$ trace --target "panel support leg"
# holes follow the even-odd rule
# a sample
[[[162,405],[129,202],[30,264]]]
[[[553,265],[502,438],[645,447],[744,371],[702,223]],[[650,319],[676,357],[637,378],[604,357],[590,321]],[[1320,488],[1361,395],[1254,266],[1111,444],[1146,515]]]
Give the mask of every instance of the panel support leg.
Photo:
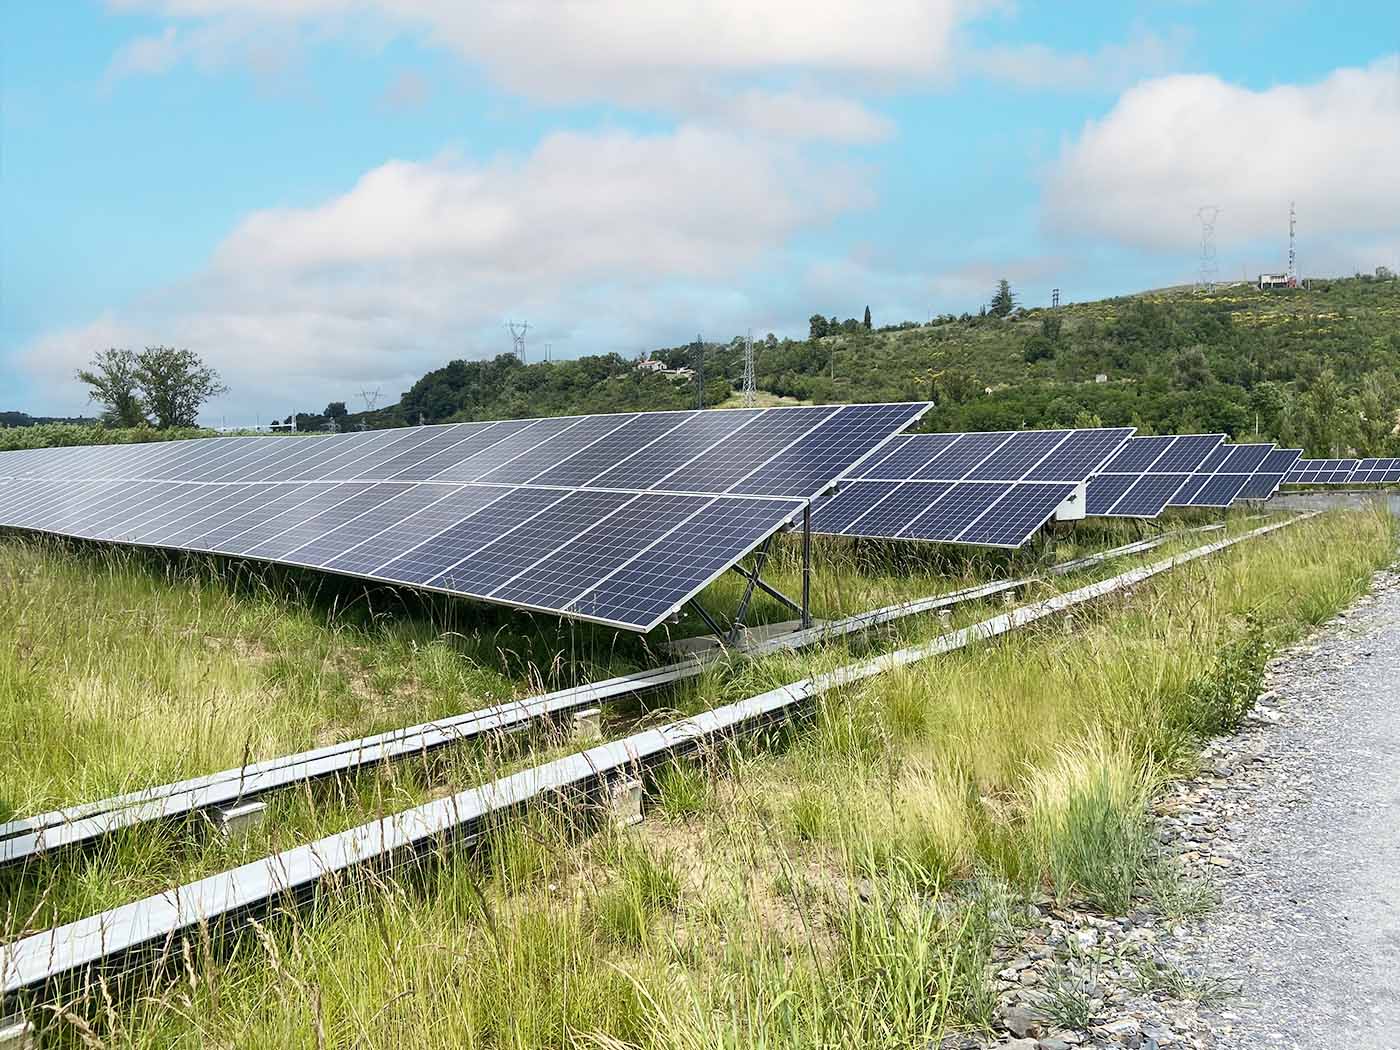
[[[689,603],[709,629],[717,638],[723,638],[726,632],[724,630],[704,607],[696,599],[691,599]]]
[[[773,586],[744,567],[736,565],[731,570],[748,580],[752,580],[758,588],[796,613],[801,614],[802,610],[801,605]]]
[[[801,621],[802,629],[809,629],[812,625],[810,601],[811,579],[811,505],[809,500],[803,508],[802,571]]]
[[[772,542],[772,536],[769,536],[757,551],[754,567],[751,574],[745,574],[747,582],[730,629],[724,639],[726,645],[730,645],[734,643],[745,626],[744,622],[752,596]]]

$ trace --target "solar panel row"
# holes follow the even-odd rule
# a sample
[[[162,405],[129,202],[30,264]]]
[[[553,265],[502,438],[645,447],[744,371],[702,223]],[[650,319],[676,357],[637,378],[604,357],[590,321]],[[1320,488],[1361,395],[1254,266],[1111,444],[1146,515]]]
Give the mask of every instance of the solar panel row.
[[[1164,435],[1132,437],[1087,485],[1086,514],[1093,516],[1153,518],[1161,514],[1173,497],[1221,446],[1225,439],[1225,434],[1204,435]]]
[[[799,513],[804,500],[820,492],[928,409],[922,404],[629,414],[461,424],[310,438],[224,438],[130,446],[97,446],[0,453],[0,524],[112,542],[176,548],[267,560],[420,587],[647,631]]]
[[[1236,500],[1265,500],[1272,497],[1302,455],[1302,449],[1286,449],[1274,448],[1247,481],[1236,496]]]
[[[848,473],[838,494],[817,506],[811,526],[818,533],[852,536],[909,539],[1014,548],[1023,545],[1102,463],[1115,453],[1132,432],[1131,427],[1069,431],[1012,431],[985,433],[908,435],[890,442],[883,456],[873,456],[862,469]]]
[[[1289,472],[1285,480],[1285,484],[1375,484],[1400,482],[1400,458],[1370,458],[1361,460],[1349,459],[1334,459],[1300,460]]]

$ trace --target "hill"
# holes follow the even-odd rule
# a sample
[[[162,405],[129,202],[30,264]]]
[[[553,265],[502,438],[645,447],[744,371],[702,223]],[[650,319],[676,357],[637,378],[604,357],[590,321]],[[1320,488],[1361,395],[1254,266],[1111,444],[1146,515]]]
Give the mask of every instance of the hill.
[[[757,384],[770,397],[815,403],[929,399],[937,405],[925,421],[931,430],[980,430],[1075,424],[1137,425],[1144,432],[1224,431],[1237,438],[1257,436],[1306,447],[1310,454],[1397,454],[1394,424],[1400,401],[1400,280],[1360,277],[1313,281],[1307,289],[1262,292],[1250,285],[1225,286],[1207,295],[1183,287],[1060,307],[1014,311],[1009,315],[950,315],[867,330],[860,322],[813,317],[813,338],[793,340],[768,335],[758,346]],[[561,362],[523,365],[508,354],[485,361],[455,361],[422,377],[393,407],[345,417],[346,425],[384,426],[521,416],[691,407],[697,402],[693,376],[642,369],[617,353]],[[706,405],[725,404],[739,384],[743,365],[742,340],[706,346]],[[694,365],[693,347],[658,349],[650,356],[672,370]]]

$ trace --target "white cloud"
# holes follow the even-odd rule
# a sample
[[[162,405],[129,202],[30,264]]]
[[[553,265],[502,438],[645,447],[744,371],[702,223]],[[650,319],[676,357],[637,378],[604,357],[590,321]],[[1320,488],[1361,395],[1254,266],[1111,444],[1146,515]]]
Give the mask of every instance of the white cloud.
[[[1180,30],[1164,36],[1149,31],[1138,31],[1124,43],[1105,45],[1094,52],[1063,52],[1038,44],[985,47],[969,51],[960,63],[966,72],[977,73],[1024,88],[1038,90],[1085,90],[1100,89],[1119,90],[1145,77],[1164,73],[1181,66],[1190,36]]]
[[[413,70],[405,70],[400,72],[386,88],[381,98],[381,105],[392,111],[403,112],[421,108],[427,101],[431,91],[430,85],[423,75]]]
[[[420,373],[453,357],[492,355],[509,347],[499,326],[505,316],[526,315],[559,353],[628,351],[691,335],[698,325],[737,324],[747,305],[743,289],[758,269],[771,264],[794,234],[872,202],[857,171],[816,166],[797,150],[758,139],[684,126],[667,135],[561,133],[547,137],[528,155],[473,162],[450,156],[427,163],[392,161],[367,172],[348,192],[312,208],[263,210],[241,221],[199,275],[86,325],[46,335],[22,351],[21,364],[56,398],[73,391],[72,370],[104,346],[173,343],[196,350],[219,369],[234,390],[224,405],[243,416],[317,404],[369,381],[395,394]]]
[[[265,49],[264,34],[280,43],[278,55],[285,57],[290,40],[339,35],[376,49],[395,37],[414,35],[455,54],[516,96],[552,104],[607,103],[804,141],[871,142],[890,136],[892,123],[848,97],[856,86],[877,88],[939,78],[953,67],[956,29],[1001,0],[877,0],[859,5],[840,0],[770,0],[759,5],[735,0],[688,0],[684,3],[637,3],[632,0],[257,0],[113,0],[113,9],[158,14],[193,28],[133,42],[114,57],[108,77],[163,72],[184,60],[206,69],[222,66],[237,48]]]
[[[1305,258],[1312,264],[1365,265],[1364,252],[1400,237],[1400,208],[1396,204],[1397,175],[1400,171],[1400,56],[1391,56],[1364,68],[1340,69],[1314,85],[1279,85],[1259,92],[1204,75],[1164,77],[1129,89],[1103,119],[1089,122],[1065,148],[1048,177],[1045,194],[1046,223],[1056,232],[1108,237],[1133,247],[1188,251],[1199,239],[1198,207],[1217,204],[1216,241],[1223,250],[1263,239],[1284,242],[1289,202],[1296,199]]]

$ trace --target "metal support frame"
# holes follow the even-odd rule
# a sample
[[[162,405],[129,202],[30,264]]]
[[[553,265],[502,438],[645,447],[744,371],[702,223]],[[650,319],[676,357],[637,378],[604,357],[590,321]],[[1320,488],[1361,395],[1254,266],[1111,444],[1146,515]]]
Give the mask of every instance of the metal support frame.
[[[754,567],[751,573],[745,573],[747,582],[734,616],[730,629],[724,636],[725,645],[732,645],[738,638],[739,634],[745,627],[744,621],[750,604],[753,592],[757,584],[774,536],[770,535],[757,550]]]
[[[713,633],[718,637],[724,637],[726,632],[706,609],[701,605],[697,599],[691,598],[688,603],[696,612],[709,629]]]
[[[803,559],[802,578],[801,622],[803,629],[809,629],[812,625],[810,606],[811,568],[811,505],[810,500],[803,506],[803,529],[802,552]]]

